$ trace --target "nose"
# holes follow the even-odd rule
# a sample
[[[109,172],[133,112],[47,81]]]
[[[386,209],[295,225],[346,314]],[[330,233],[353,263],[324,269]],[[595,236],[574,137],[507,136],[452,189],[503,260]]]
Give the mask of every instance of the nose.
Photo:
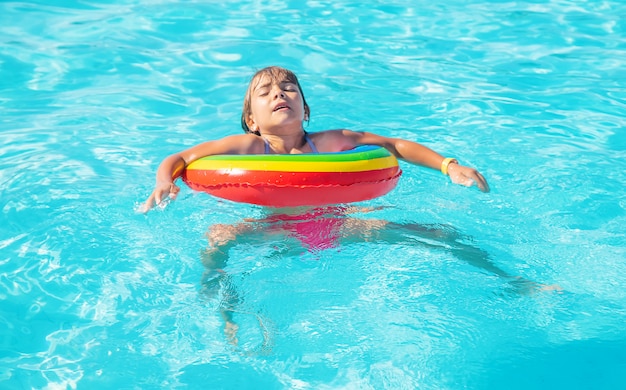
[[[285,98],[286,96],[286,95],[282,89],[280,87],[276,86],[273,91],[274,98]]]

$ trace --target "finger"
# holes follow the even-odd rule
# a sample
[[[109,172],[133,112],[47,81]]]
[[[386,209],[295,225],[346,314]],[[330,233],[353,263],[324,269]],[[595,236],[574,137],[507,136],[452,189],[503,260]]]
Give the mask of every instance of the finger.
[[[149,195],[151,196],[145,201],[141,211],[144,213],[146,213],[152,208],[154,200],[154,196],[153,195]]]
[[[180,190],[180,188],[174,185],[172,185],[170,189],[169,196],[170,199],[175,199],[178,194]]]
[[[469,187],[476,185],[478,186],[476,179],[471,177],[465,176],[465,178],[462,183],[464,186]]]
[[[486,180],[483,175],[478,172],[476,172],[477,177],[478,179],[477,184],[480,190],[484,192],[489,192],[490,190],[489,186]]]
[[[484,191],[485,186],[486,182],[482,176],[479,172],[475,170],[472,170],[465,175],[464,176],[464,180],[463,184],[469,187],[473,185],[475,185],[482,191]]]

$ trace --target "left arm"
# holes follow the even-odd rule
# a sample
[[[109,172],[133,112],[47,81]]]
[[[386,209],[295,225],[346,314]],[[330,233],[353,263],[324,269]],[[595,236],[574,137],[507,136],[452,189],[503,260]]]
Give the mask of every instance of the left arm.
[[[419,143],[398,138],[384,137],[373,133],[344,130],[332,130],[316,133],[315,143],[321,151],[339,151],[351,149],[360,145],[376,145],[384,147],[391,153],[398,158],[413,164],[422,166],[441,171],[449,176],[452,182],[466,186],[476,185],[482,192],[489,192],[489,187],[485,178],[474,168],[461,165],[454,159],[448,159],[431,149]]]

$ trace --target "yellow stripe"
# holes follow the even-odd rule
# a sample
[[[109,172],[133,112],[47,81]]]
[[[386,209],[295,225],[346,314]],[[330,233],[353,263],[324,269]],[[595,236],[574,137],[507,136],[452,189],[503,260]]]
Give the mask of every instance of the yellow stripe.
[[[396,158],[392,155],[387,157],[367,160],[339,162],[328,162],[324,161],[316,162],[305,162],[293,161],[289,162],[279,161],[244,161],[206,160],[200,159],[189,164],[186,169],[191,170],[224,170],[237,169],[251,171],[267,171],[290,172],[354,172],[383,169],[398,165]]]

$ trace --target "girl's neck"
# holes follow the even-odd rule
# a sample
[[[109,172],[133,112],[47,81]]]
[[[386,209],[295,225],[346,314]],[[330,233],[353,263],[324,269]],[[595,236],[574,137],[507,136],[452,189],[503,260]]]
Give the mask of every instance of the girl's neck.
[[[303,132],[291,135],[283,135],[261,134],[261,137],[265,139],[269,144],[273,152],[280,154],[290,154],[305,153],[303,149],[307,146],[305,130],[301,131]]]

